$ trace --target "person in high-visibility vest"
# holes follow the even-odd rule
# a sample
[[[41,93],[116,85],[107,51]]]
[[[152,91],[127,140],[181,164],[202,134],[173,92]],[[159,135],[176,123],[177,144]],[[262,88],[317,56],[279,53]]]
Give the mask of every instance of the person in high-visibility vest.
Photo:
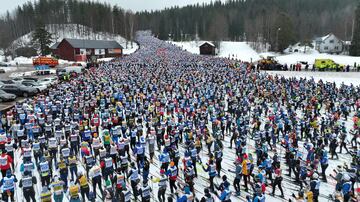
[[[64,159],[65,158],[61,158],[58,164],[59,172],[60,172],[60,176],[61,180],[65,183],[64,185],[64,189],[67,189],[67,185],[68,171],[68,167]]]
[[[108,132],[104,132],[103,137],[103,144],[107,151],[109,151],[110,148],[110,144],[112,143],[111,137],[109,132],[107,131]]]
[[[58,176],[54,176],[54,179],[52,183],[51,182],[51,186],[53,189],[53,194],[55,202],[61,202],[63,201],[64,191],[64,186],[65,182],[60,179],[59,178]]]
[[[50,202],[52,201],[51,197],[52,199],[52,195],[50,190],[45,186],[43,186],[42,189],[40,196],[41,202]]]
[[[82,173],[84,172],[79,171],[78,173],[78,177],[75,183],[80,185],[80,189],[81,195],[83,200],[85,200],[85,194],[87,198],[89,200],[90,200],[89,195],[90,190],[89,187],[88,180],[85,174]]]
[[[79,186],[75,184],[72,182],[71,182],[69,187],[70,201],[71,202],[80,202],[79,193]]]
[[[70,167],[71,180],[73,181],[75,180],[74,175],[76,178],[77,170],[77,160],[76,155],[72,155],[68,157],[69,169]]]
[[[47,162],[43,156],[41,159],[41,161],[39,165],[40,170],[40,174],[42,186],[49,186],[50,184],[51,173],[49,164],[48,160]]]

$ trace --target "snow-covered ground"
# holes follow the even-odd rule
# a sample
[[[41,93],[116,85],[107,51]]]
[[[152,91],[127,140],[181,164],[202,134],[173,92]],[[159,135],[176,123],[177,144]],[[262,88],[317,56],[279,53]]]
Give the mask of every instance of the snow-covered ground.
[[[268,74],[273,75],[278,75],[286,77],[284,78],[289,78],[293,77],[298,78],[305,78],[309,79],[313,78],[316,82],[317,81],[321,80],[327,82],[334,82],[338,85],[340,85],[343,83],[346,85],[350,85],[352,84],[356,86],[360,85],[360,72],[325,72],[299,71],[267,71]]]
[[[180,42],[170,41],[168,42],[176,45],[182,48],[182,49],[194,54],[200,54],[199,46],[206,41],[184,41]]]
[[[234,59],[238,59],[244,61],[251,62],[251,61],[255,62],[259,60],[268,56],[275,56],[279,63],[284,64],[295,64],[300,61],[308,62],[309,64],[313,64],[316,59],[331,59],[340,64],[353,66],[355,63],[360,65],[360,57],[356,57],[341,55],[322,54],[317,51],[313,48],[307,47],[305,54],[304,51],[305,47],[298,44],[296,44],[290,48],[294,51],[296,49],[300,52],[290,52],[289,49],[285,49],[285,54],[281,54],[270,52],[258,53],[246,42],[242,42],[224,41],[220,43],[220,48],[218,56],[223,57],[229,57]],[[178,46],[187,51],[195,54],[199,54],[199,46],[205,41],[191,41],[175,42],[171,41],[170,43],[172,43]]]
[[[257,61],[261,59],[258,53],[254,50],[245,42],[235,42],[225,41],[220,43],[220,49],[219,56],[222,57],[226,57],[235,59],[243,61],[249,61],[249,62],[253,61]]]
[[[308,62],[310,64],[314,64],[316,58],[317,59],[331,59],[335,62],[339,64],[353,66],[355,62],[358,66],[360,63],[360,57],[356,57],[343,55],[338,55],[324,54],[315,52],[311,53],[302,53],[296,52],[298,53],[294,53],[283,55],[277,56],[276,58],[280,64],[295,64],[300,61]]]
[[[220,42],[220,48],[217,56],[230,58],[245,61],[256,61],[260,59],[260,57],[257,52],[250,47],[246,42],[240,42],[222,41],[224,42]],[[203,44],[206,41],[195,41],[175,42],[171,42],[173,41],[169,42],[172,43],[182,48],[182,49],[195,54],[200,54],[199,46]]]

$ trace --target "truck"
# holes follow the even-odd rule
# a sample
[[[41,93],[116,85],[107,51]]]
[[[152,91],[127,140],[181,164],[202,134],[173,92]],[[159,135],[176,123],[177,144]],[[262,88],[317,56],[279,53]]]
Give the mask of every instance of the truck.
[[[265,70],[283,70],[283,65],[279,64],[277,60],[276,60],[274,56],[269,56],[266,58],[262,58],[258,63],[260,67],[260,69]]]
[[[33,61],[33,65],[34,67],[41,66],[45,66],[43,65],[53,68],[60,64],[59,63],[57,59],[51,57],[39,56],[41,57],[34,58]]]
[[[314,64],[316,69],[318,69],[320,71],[334,70],[338,71],[342,71],[344,67],[344,65],[341,65],[334,62],[333,60],[329,59],[315,59],[315,63]]]

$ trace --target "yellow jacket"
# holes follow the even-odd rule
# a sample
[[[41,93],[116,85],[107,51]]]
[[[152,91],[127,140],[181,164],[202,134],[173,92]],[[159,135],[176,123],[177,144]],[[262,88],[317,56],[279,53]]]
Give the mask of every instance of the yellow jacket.
[[[247,163],[249,163],[249,160],[245,159],[244,159],[242,163],[242,174],[244,175],[248,175],[248,172]]]

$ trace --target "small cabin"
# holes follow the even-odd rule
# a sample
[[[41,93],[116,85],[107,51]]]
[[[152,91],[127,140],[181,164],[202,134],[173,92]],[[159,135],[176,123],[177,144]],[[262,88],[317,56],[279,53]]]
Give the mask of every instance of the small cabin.
[[[215,52],[216,48],[214,44],[210,42],[204,42],[201,46],[200,44],[199,50],[200,48],[200,55],[215,55]]]

